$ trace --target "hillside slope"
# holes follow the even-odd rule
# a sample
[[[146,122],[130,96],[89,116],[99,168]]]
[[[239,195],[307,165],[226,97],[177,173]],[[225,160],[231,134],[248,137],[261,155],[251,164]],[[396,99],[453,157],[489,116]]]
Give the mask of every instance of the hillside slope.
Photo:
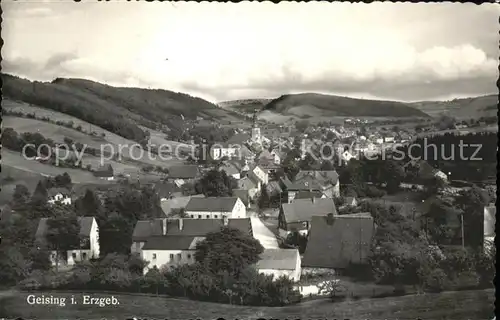
[[[261,110],[268,103],[273,99],[244,99],[242,100],[235,100],[219,102],[218,106],[223,109],[227,109],[247,114],[255,113],[255,110]]]
[[[449,101],[427,101],[412,103],[409,105],[433,116],[439,116],[443,113],[458,119],[464,119],[486,117],[496,116],[498,108],[497,109],[498,95],[488,95],[472,98],[456,99]]]
[[[264,110],[270,111],[284,115],[288,115],[301,118],[344,117],[429,117],[429,115],[404,103],[391,101],[384,101],[357,99],[337,96],[311,93],[296,94],[284,95],[271,101],[264,106]]]
[[[5,97],[61,112],[94,124],[128,139],[139,141],[146,139],[146,134],[138,125],[154,128],[180,121],[181,115],[187,119],[194,119],[199,116],[204,118],[230,121],[238,118],[235,114],[219,108],[214,104],[205,100],[180,93],[165,90],[115,87],[87,80],[77,79],[65,79],[59,78],[51,82],[34,82],[7,74],[2,74],[3,86],[3,93]]]

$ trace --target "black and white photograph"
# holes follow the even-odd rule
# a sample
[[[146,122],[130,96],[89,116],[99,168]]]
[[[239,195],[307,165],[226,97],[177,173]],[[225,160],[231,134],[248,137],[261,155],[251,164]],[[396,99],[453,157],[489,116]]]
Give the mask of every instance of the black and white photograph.
[[[496,3],[323,2],[223,2],[7,0],[2,2],[0,229],[0,319],[54,320],[85,319],[190,319],[495,320],[497,163],[498,143],[499,7]]]

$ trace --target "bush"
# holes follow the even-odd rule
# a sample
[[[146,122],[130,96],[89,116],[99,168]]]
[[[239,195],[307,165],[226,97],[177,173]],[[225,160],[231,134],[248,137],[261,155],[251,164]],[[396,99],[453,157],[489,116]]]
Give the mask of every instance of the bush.
[[[429,292],[433,292],[437,293],[445,290],[449,287],[449,283],[447,274],[440,268],[432,269],[427,275],[423,275],[423,283],[424,289],[428,290]]]

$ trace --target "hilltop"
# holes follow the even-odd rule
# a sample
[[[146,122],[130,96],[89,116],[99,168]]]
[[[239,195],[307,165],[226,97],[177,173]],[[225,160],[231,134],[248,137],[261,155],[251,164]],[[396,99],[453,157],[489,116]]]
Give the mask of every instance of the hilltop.
[[[254,113],[255,110],[262,110],[264,106],[273,99],[242,99],[240,100],[235,100],[219,102],[218,106],[223,109],[228,109],[233,111],[238,112],[249,114]]]
[[[262,117],[280,121],[307,119],[311,121],[324,121],[326,117],[336,117],[340,118],[351,117],[392,118],[415,118],[417,117],[426,118],[430,116],[426,113],[401,102],[374,100],[369,100],[314,93],[300,93],[283,95],[266,103],[262,108],[263,112]]]
[[[4,97],[64,113],[93,124],[125,138],[140,142],[145,139],[147,135],[139,126],[155,129],[163,126],[167,126],[184,118],[193,120],[198,117],[219,121],[241,121],[241,116],[217,107],[215,104],[200,98],[167,90],[115,87],[84,79],[74,79],[58,78],[51,82],[43,82],[33,81],[6,74],[2,74]]]

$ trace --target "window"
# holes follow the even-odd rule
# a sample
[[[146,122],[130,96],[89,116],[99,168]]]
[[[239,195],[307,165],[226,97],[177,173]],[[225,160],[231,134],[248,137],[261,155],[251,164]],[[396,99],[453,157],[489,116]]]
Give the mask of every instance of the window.
[[[83,259],[87,259],[87,253],[82,253],[82,257]]]
[[[201,219],[202,217],[202,215],[198,215],[198,219]]]
[[[157,256],[156,254],[153,254],[152,257],[153,260],[156,260]]]
[[[218,215],[214,215],[214,218],[217,219],[218,219]]]
[[[194,215],[191,215],[191,218],[194,218]]]
[[[187,254],[187,259],[190,260],[191,258],[191,254]]]
[[[307,222],[303,222],[302,225],[304,228],[307,228]]]
[[[206,215],[206,219],[209,219],[211,217],[208,215]]]
[[[183,256],[179,253],[178,255],[177,253],[177,260],[180,261],[181,261],[182,257]]]
[[[72,258],[75,259],[76,259],[77,255],[74,251],[72,254]]]
[[[173,260],[174,256],[173,254],[170,254],[170,260]]]

